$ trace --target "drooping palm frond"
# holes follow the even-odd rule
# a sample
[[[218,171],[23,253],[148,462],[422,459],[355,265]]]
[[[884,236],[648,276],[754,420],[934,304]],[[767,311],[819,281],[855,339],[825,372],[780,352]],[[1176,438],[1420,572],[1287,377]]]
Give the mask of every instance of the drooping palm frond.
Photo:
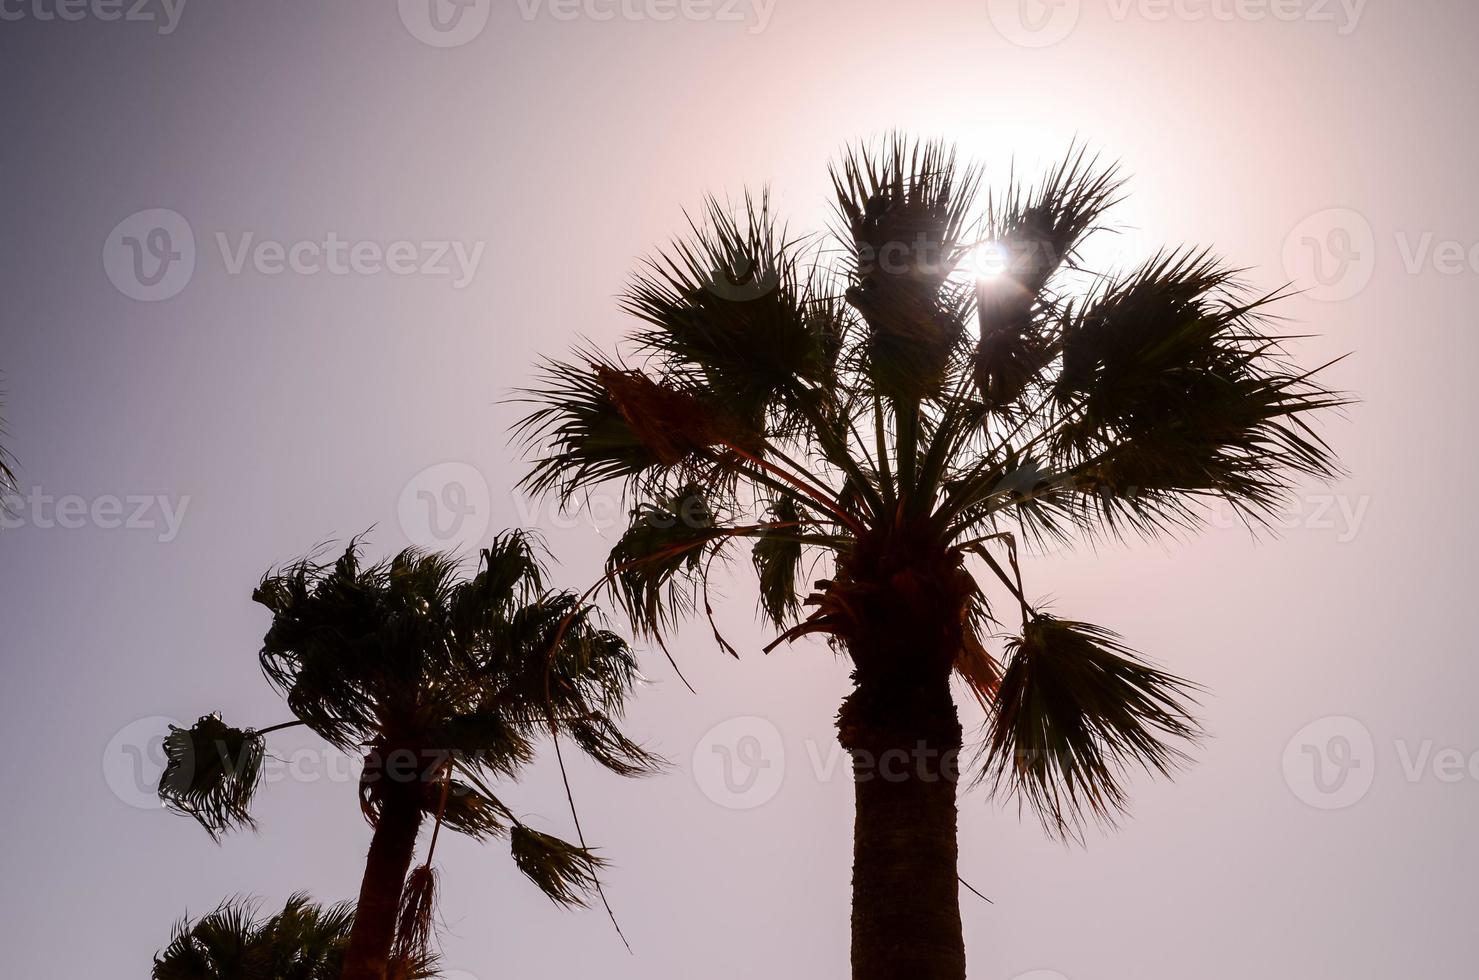
[[[757,535],[752,551],[752,560],[759,579],[761,609],[774,625],[783,628],[794,620],[800,609],[799,584],[804,547],[800,532],[801,514],[794,497],[788,494],[780,497],[770,505],[768,515],[771,526]]]
[[[677,619],[694,611],[695,583],[709,549],[727,536],[707,495],[696,485],[687,485],[667,499],[640,505],[633,514],[631,525],[607,556],[607,573],[612,592],[638,630],[651,637],[659,634]]]
[[[1000,683],[995,712],[989,723],[988,752],[983,775],[1000,791],[1017,793],[1036,810],[1049,832],[1074,834],[1086,816],[1110,822],[1127,801],[1122,781],[1126,770],[1135,765],[1164,775],[1185,759],[1184,750],[1174,743],[1196,740],[1200,729],[1190,713],[1195,688],[1186,681],[1150,667],[1111,632],[1089,624],[1056,619],[1040,613],[1009,646],[1010,657]]]
[[[511,852],[517,867],[552,901],[562,906],[584,907],[596,889],[600,871],[607,863],[587,849],[532,829],[522,824],[515,824],[510,835]]]
[[[514,818],[506,806],[492,794],[456,779],[450,779],[445,801],[437,801],[442,823],[450,830],[477,840],[483,840],[504,835]],[[454,771],[464,771],[471,766],[475,772],[478,767],[472,766],[465,759],[454,764]]]
[[[590,759],[619,775],[631,777],[655,774],[668,767],[665,759],[630,739],[605,714],[597,713],[583,718],[574,718],[564,723],[563,729]]]
[[[433,958],[436,928],[435,915],[438,887],[438,872],[429,862],[412,869],[403,889],[401,906],[398,916],[388,972],[392,977],[406,974],[412,964],[427,962]]]
[[[265,749],[264,737],[252,729],[239,729],[226,725],[216,713],[202,717],[188,729],[172,726],[164,741],[166,764],[158,785],[158,794],[168,807],[194,818],[215,840],[233,828],[256,828],[249,808],[261,781]]]

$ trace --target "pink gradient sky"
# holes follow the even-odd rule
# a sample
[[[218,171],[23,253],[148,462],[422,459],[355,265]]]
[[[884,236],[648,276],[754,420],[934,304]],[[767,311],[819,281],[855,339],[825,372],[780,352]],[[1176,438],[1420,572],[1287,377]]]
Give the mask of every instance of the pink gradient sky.
[[[1033,560],[1028,585],[1066,614],[1111,626],[1161,663],[1206,685],[1209,741],[1175,783],[1140,781],[1126,825],[1068,849],[981,793],[962,800],[962,874],[996,903],[963,900],[972,979],[1090,980],[1471,978],[1479,954],[1470,914],[1479,864],[1476,667],[1467,617],[1478,522],[1460,492],[1474,481],[1476,270],[1467,253],[1479,239],[1472,101],[1479,9],[1447,0],[1285,1],[1282,21],[1251,2],[1068,2],[1034,35],[998,0],[779,0],[738,20],[578,15],[567,21],[543,4],[501,4],[467,43],[440,49],[416,38],[414,1],[185,5],[172,32],[156,22],[40,19],[30,0],[0,25],[3,341],[7,420],[24,487],[87,500],[162,495],[185,510],[176,535],[149,528],[49,527],[35,509],[2,536],[4,775],[0,916],[12,977],[140,977],[176,917],[230,895],[352,897],[368,838],[347,783],[284,781],[261,794],[261,832],[214,845],[190,823],[150,807],[126,755],[155,719],[220,709],[229,720],[266,726],[285,716],[255,664],[266,615],[248,598],[269,565],[375,525],[371,547],[390,552],[415,537],[400,502],[428,467],[449,462],[482,474],[489,493],[471,498],[491,527],[539,526],[560,558],[562,585],[589,584],[615,531],[563,526],[509,490],[522,471],[505,433],[518,408],[501,403],[542,353],[561,353],[580,335],[610,343],[625,327],[613,300],[636,261],[681,229],[683,207],[766,182],[796,231],[828,223],[826,164],[845,142],[895,129],[954,139],[999,181],[1012,161],[1031,169],[1079,138],[1121,160],[1131,176],[1119,252],[1127,264],[1159,244],[1210,243],[1269,288],[1311,272],[1308,238],[1355,256],[1343,275],[1284,308],[1310,334],[1299,354],[1311,364],[1353,350],[1330,376],[1364,400],[1327,431],[1353,476],[1303,495],[1281,539],[1256,542],[1227,521],[1197,539]],[[852,797],[842,769],[823,775],[846,669],[819,643],[762,654],[751,582],[737,575],[720,620],[745,657],[724,658],[698,623],[675,645],[696,697],[655,653],[630,726],[680,763],[673,775],[634,784],[579,766],[572,772],[589,835],[614,860],[608,891],[635,950],[627,955],[600,913],[560,913],[519,877],[500,846],[444,843],[445,962],[455,978],[844,978]],[[471,284],[422,275],[233,274],[216,236],[235,248],[244,232],[259,240],[484,243]],[[113,287],[102,262],[114,226],[149,207],[178,211],[196,236],[195,274],[173,299],[139,303]],[[772,799],[746,810],[716,804],[708,732],[737,717],[764,718],[778,734],[786,772]],[[1333,798],[1301,766],[1353,731],[1358,793]],[[524,811],[565,827],[562,799],[548,765],[510,795]],[[285,732],[279,755],[313,742]]]

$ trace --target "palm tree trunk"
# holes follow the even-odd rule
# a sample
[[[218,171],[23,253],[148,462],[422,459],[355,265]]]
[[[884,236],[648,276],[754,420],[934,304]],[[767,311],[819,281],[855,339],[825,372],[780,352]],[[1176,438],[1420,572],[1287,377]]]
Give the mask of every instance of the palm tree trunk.
[[[853,980],[965,980],[965,954],[959,906],[956,791],[961,732],[946,676],[928,679],[895,677],[859,687],[845,702],[839,720],[840,739],[853,758],[856,801],[851,954]]]
[[[414,855],[416,839],[423,816],[421,805],[421,783],[411,782],[386,782],[382,806],[369,849],[360,893],[340,980],[386,980],[403,886]]]

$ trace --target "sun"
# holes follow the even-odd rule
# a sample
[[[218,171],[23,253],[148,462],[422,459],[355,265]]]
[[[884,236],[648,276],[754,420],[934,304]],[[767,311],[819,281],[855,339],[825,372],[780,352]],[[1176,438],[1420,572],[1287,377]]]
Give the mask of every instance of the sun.
[[[1008,258],[1006,250],[999,242],[989,241],[977,245],[969,251],[958,267],[963,274],[978,280],[990,280],[1000,276],[1007,270]]]

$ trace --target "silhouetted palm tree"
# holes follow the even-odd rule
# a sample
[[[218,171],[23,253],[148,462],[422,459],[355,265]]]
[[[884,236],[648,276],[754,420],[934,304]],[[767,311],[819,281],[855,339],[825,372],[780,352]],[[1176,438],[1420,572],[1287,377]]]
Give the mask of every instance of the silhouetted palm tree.
[[[182,920],[175,928],[168,946],[155,956],[151,980],[339,980],[353,920],[353,906],[346,902],[325,908],[312,904],[307,896],[299,893],[288,900],[283,910],[258,920],[256,903],[243,899],[229,900],[196,921]],[[427,960],[409,964],[397,980],[421,980],[437,976],[434,963]]]
[[[1256,523],[1301,476],[1330,477],[1337,464],[1305,416],[1343,401],[1286,358],[1264,312],[1275,296],[1249,294],[1236,273],[1205,251],[1160,252],[1129,273],[1094,277],[1080,267],[1081,246],[1119,195],[1117,171],[1074,151],[1035,188],[1011,186],[979,207],[980,174],[944,146],[893,139],[880,150],[851,150],[832,171],[838,209],[837,258],[778,227],[763,196],[736,214],[713,200],[690,235],[636,276],[623,307],[643,322],[616,356],[581,348],[572,361],[550,361],[519,431],[537,456],[526,487],[567,497],[614,480],[639,504],[633,525],[610,553],[607,579],[640,631],[659,636],[702,601],[712,560],[749,538],[764,611],[783,632],[773,644],[819,633],[850,658],[854,688],[841,707],[837,729],[856,766],[852,960],[854,978],[958,980],[966,974],[957,888],[956,775],[962,732],[950,687],[952,670],[986,709],[988,728],[981,777],[1029,802],[1052,832],[1077,836],[1085,815],[1109,820],[1125,802],[1124,771],[1135,764],[1164,773],[1183,757],[1176,742],[1197,736],[1187,684],[1148,665],[1105,629],[1044,613],[1022,589],[1016,543],[1137,532],[1153,535],[1195,526],[1206,502],[1226,501]],[[989,653],[990,630],[1004,619],[982,589],[994,579],[1021,618],[1020,633]],[[966,276],[964,261],[984,247],[1002,269],[998,275]]]
[[[230,728],[214,715],[169,734],[159,793],[168,804],[196,818],[214,837],[232,827],[254,825],[248,809],[261,778],[267,732],[302,723],[340,750],[366,753],[359,789],[362,812],[374,828],[343,975],[346,980],[382,980],[394,966],[424,952],[429,940],[433,881],[431,856],[407,878],[423,819],[478,839],[507,834],[516,865],[558,904],[579,905],[597,885],[601,860],[587,849],[527,827],[494,793],[489,782],[514,775],[533,758],[536,740],[556,723],[594,760],[625,776],[651,772],[660,761],[624,736],[613,723],[636,677],[636,663],[624,639],[598,626],[595,611],[570,593],[545,591],[536,552],[526,535],[510,531],[484,550],[475,576],[460,580],[455,558],[408,550],[385,562],[365,567],[354,543],[331,565],[304,559],[267,576],[253,594],[274,616],[260,655],[262,668],[298,721],[259,730]]]

